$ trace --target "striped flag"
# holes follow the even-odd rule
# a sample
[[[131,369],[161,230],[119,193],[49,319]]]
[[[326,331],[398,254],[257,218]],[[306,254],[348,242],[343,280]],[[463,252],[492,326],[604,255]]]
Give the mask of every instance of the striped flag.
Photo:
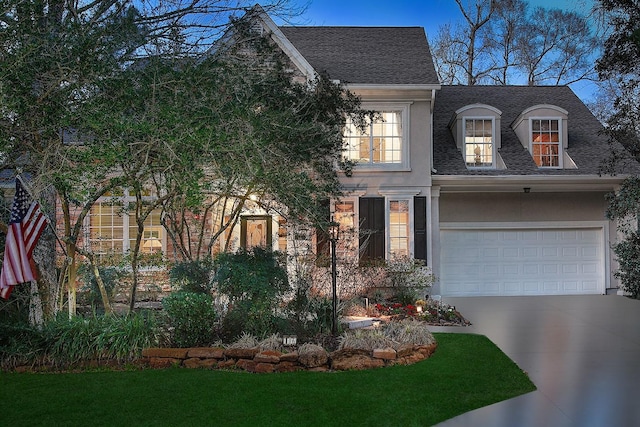
[[[48,222],[47,217],[41,212],[39,202],[30,202],[30,196],[21,183],[20,179],[16,179],[16,190],[11,211],[5,246],[4,258],[0,275],[0,296],[5,299],[9,297],[14,285],[36,280],[34,270],[31,265],[33,251]]]

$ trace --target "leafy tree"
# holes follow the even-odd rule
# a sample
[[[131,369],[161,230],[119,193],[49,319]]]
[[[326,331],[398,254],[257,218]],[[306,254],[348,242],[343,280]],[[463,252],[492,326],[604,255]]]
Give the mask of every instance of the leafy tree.
[[[640,72],[638,67],[640,63],[640,3],[636,0],[600,0],[600,10],[610,26],[609,36],[605,42],[603,55],[597,64],[597,69],[602,79],[612,79],[619,90],[615,101],[613,114],[608,117],[606,130],[611,138],[620,142],[640,161]],[[640,298],[640,236],[639,232],[640,204],[640,180],[637,176],[625,180],[619,191],[609,196],[608,218],[616,220],[618,227],[624,238],[613,247],[619,264],[619,269],[615,274],[620,279],[622,287],[635,298]],[[619,161],[618,156],[609,159],[614,165]]]
[[[235,11],[245,11],[245,2],[232,3],[212,0],[172,1],[124,1],[102,0],[69,2],[62,0],[29,0],[17,2],[0,0],[0,147],[3,169],[21,169],[30,174],[35,196],[48,195],[42,200],[51,214],[58,198],[64,218],[62,224],[66,255],[60,285],[65,281],[69,290],[69,313],[75,310],[75,282],[77,266],[77,254],[82,252],[79,240],[82,222],[97,199],[124,182],[116,173],[121,165],[122,146],[96,136],[116,123],[111,122],[115,105],[100,91],[117,81],[131,87],[121,75],[141,58],[162,55],[184,56],[206,50],[227,26],[227,17]],[[55,312],[63,304],[57,298],[59,287],[50,279],[44,286],[48,294],[46,300],[53,301],[51,312]],[[55,277],[54,266],[49,255],[49,261],[39,267],[47,272],[43,277]],[[264,8],[270,10],[282,10],[285,1],[277,1]],[[82,147],[70,145],[74,140],[82,143]],[[125,116],[131,111],[121,111],[121,116]]]

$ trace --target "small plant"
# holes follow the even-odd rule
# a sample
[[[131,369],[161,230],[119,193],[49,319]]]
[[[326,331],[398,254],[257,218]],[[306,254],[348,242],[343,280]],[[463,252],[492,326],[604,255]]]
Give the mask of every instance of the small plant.
[[[173,344],[182,347],[189,347],[193,346],[206,345],[212,342],[214,338],[214,325],[216,318],[216,314],[213,299],[210,295],[200,293],[188,292],[176,292],[162,299],[162,305],[167,315],[171,333],[171,340]]]
[[[359,329],[343,333],[339,340],[339,349],[358,349],[370,351],[376,349],[389,347],[397,350],[402,346],[407,344],[414,345],[429,345],[435,343],[435,339],[424,323],[411,319],[387,322],[378,328],[370,329]]]
[[[256,337],[248,333],[244,332],[237,340],[228,346],[228,348],[237,349],[250,349],[258,347],[259,342]]]
[[[281,351],[283,347],[282,342],[282,337],[276,333],[264,339],[258,343],[258,347],[259,347],[261,351],[265,351],[269,350],[276,351]]]

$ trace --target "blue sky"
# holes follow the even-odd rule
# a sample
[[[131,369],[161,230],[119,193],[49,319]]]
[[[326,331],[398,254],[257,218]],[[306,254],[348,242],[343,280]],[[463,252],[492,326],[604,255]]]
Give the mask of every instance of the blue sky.
[[[396,0],[392,1],[366,0],[292,0],[293,4],[308,5],[306,13],[295,20],[296,24],[306,25],[335,26],[417,26],[424,27],[428,38],[432,39],[436,36],[439,26],[451,22],[456,22],[462,19],[459,9],[454,0]],[[548,8],[559,8],[584,14],[588,14],[595,0],[529,0],[530,7],[541,6]],[[587,83],[578,83],[572,86],[573,90],[584,100],[591,98],[594,88],[593,84]]]

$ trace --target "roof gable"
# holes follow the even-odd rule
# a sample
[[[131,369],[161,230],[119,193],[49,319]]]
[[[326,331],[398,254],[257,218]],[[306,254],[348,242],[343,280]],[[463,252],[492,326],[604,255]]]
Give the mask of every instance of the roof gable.
[[[290,27],[284,26],[279,28],[286,37],[318,73],[327,73],[330,78],[349,84],[394,85],[439,85],[427,39],[423,27]]]

